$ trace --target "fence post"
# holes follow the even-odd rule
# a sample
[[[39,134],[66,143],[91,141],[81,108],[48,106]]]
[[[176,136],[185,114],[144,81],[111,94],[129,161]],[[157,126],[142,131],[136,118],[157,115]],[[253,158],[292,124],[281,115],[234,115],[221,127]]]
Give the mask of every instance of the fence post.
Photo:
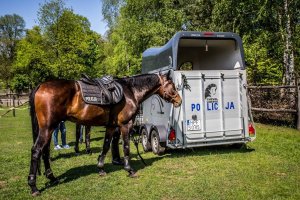
[[[13,93],[13,117],[15,117],[15,95]]]
[[[300,130],[300,94],[299,79],[300,77],[297,76],[296,79],[296,83],[297,99],[297,130]]]

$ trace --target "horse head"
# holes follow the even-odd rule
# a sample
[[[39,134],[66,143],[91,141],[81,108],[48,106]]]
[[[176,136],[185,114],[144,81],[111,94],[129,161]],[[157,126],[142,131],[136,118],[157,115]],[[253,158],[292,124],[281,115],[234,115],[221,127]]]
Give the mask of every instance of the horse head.
[[[158,90],[158,95],[166,101],[173,104],[175,106],[173,107],[178,107],[181,105],[182,101],[182,100],[175,86],[175,85],[170,76],[170,72],[172,71],[169,71],[168,73],[164,75],[160,74],[157,76],[159,76],[161,85]]]

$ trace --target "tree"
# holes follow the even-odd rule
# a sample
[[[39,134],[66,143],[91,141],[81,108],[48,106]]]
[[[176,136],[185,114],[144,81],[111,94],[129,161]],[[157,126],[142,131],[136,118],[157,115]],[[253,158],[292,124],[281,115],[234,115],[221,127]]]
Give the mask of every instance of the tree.
[[[179,31],[184,21],[181,5],[172,0],[152,0],[148,1],[128,0],[121,3],[120,12],[115,23],[112,32],[108,37],[112,50],[108,51],[113,53],[106,57],[104,62],[107,67],[109,65],[108,72],[118,75],[130,75],[140,73],[141,69],[141,55],[143,51],[152,46],[159,46],[165,44],[175,32]]]
[[[64,27],[60,27],[58,22],[64,11],[67,10],[63,1],[64,0],[48,0],[50,1],[45,1],[45,3],[41,5],[38,11],[38,21],[43,33],[47,35],[47,40],[49,48],[49,51],[53,51],[56,58],[52,58],[57,60],[59,56],[59,52],[57,51],[58,41],[58,35],[59,29]]]
[[[120,7],[123,5],[124,1],[125,0],[102,0],[102,16],[103,14],[104,19],[107,23],[109,28],[112,29],[116,24],[118,16],[119,18]]]
[[[7,89],[9,86],[9,81],[11,80],[12,76],[12,64],[14,60],[15,56],[15,50],[17,42],[21,39],[24,33],[25,22],[21,16],[14,14],[13,15],[9,15],[1,16],[0,19],[0,79],[2,79],[5,83]]]
[[[15,90],[21,90],[27,88],[32,88],[44,81],[51,79],[55,77],[52,69],[48,59],[51,53],[48,50],[47,43],[45,43],[45,37],[42,35],[40,27],[36,26],[32,30],[28,30],[25,37],[19,42],[17,46],[16,57],[14,64],[14,73],[15,75],[12,81],[12,85]]]
[[[46,80],[62,78],[67,79],[78,79],[82,73],[86,73],[95,76],[96,72],[94,71],[99,69],[98,64],[101,63],[104,58],[103,52],[101,50],[104,42],[99,34],[90,30],[90,24],[87,18],[76,14],[70,9],[64,9],[57,20],[48,20],[47,26],[41,28],[37,26],[27,32],[26,37],[21,41],[17,47],[17,55],[14,67],[15,76],[13,82],[14,88],[19,90],[28,87],[33,87]],[[43,14],[42,16],[48,19],[47,15]],[[41,8],[45,8],[44,4]],[[59,27],[57,29],[52,27]]]
[[[82,72],[89,73],[97,61],[101,57],[95,53],[98,52],[101,39],[100,35],[90,30],[90,24],[86,17],[75,14],[72,9],[66,8],[62,0],[52,0],[42,5],[38,13],[40,26],[42,27],[42,32],[45,37],[45,41],[48,45],[48,50],[50,53],[48,56],[48,62],[52,69],[54,76],[58,78],[78,78]]]

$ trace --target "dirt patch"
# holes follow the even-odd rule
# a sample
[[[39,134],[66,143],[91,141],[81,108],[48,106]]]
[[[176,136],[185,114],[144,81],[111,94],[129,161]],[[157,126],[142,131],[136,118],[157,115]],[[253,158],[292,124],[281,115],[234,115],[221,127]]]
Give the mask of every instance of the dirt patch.
[[[0,181],[0,189],[3,189],[7,187],[7,182],[5,181]]]

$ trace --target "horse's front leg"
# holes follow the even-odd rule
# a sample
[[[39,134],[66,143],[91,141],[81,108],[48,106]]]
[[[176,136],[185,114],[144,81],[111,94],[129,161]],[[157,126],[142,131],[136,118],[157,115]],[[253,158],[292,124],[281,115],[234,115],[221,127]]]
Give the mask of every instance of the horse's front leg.
[[[129,134],[132,127],[132,123],[130,123],[126,125],[120,127],[121,132],[123,141],[124,161],[124,168],[129,174],[129,176],[133,178],[138,176],[137,175],[135,171],[134,171],[130,165],[129,160],[130,162],[130,145]]]
[[[114,128],[115,127],[106,127],[106,131],[104,140],[103,147],[102,151],[98,158],[98,162],[97,167],[98,167],[100,171],[99,170],[99,175],[102,176],[106,175],[106,172],[104,170],[104,163],[105,157],[110,147],[110,144],[112,139]]]
[[[119,150],[119,146],[120,132],[119,128],[116,128],[114,132],[111,145],[112,145],[111,149],[112,155],[112,164],[117,165],[124,165],[124,161],[121,159]]]
[[[80,136],[81,126],[80,124],[76,123],[76,139],[74,149],[76,154],[79,154],[79,140]]]

